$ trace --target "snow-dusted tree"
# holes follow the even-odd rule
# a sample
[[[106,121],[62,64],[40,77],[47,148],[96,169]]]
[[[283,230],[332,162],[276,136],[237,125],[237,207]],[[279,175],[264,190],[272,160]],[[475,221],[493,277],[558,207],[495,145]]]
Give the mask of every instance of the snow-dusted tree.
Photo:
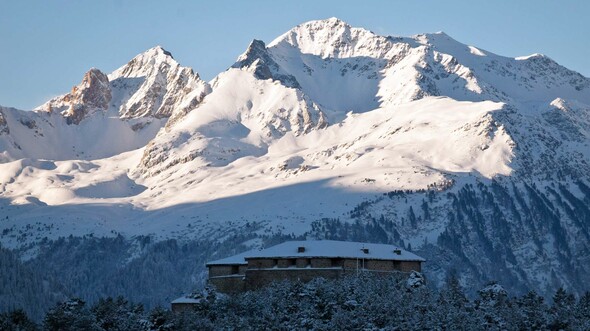
[[[481,319],[479,323],[487,329],[507,329],[513,319],[513,312],[511,304],[508,298],[508,293],[501,285],[493,281],[489,283],[482,289],[478,291],[480,298],[476,303],[476,308],[478,311],[477,317]]]
[[[574,316],[573,308],[575,307],[575,298],[572,294],[568,294],[561,286],[556,292],[553,297],[553,304],[550,309],[550,313],[551,319],[549,326],[552,330],[566,330],[570,328],[572,324]]]
[[[173,316],[172,312],[161,307],[157,307],[151,311],[148,317],[147,325],[147,329],[151,331],[173,331],[174,329]]]
[[[547,312],[547,307],[544,303],[544,298],[539,295],[534,291],[531,291],[516,300],[516,307],[518,308],[515,313],[517,328],[521,330],[542,330],[547,328],[547,323],[548,319]]]
[[[467,313],[473,309],[460,284],[457,276],[453,272],[448,277],[444,288],[440,291],[437,302],[436,319],[441,326],[445,326],[451,329],[458,329],[470,322],[468,318],[472,317]]]
[[[572,326],[573,329],[586,330],[590,330],[590,292],[586,292],[585,294],[580,297],[575,308],[574,317],[574,323]]]
[[[130,303],[122,297],[117,297],[116,299],[110,298],[105,299],[101,299],[91,309],[97,324],[102,330],[122,330],[120,331],[128,330],[130,331],[143,329],[143,306],[140,304],[135,305]]]
[[[0,314],[0,330],[7,331],[32,331],[39,330],[37,326],[34,322],[30,320],[26,313],[23,310],[19,309],[13,311]]]
[[[45,330],[52,331],[60,331],[93,330],[100,330],[100,328],[95,322],[94,317],[86,305],[85,302],[78,298],[74,298],[57,305],[48,312],[43,322]]]

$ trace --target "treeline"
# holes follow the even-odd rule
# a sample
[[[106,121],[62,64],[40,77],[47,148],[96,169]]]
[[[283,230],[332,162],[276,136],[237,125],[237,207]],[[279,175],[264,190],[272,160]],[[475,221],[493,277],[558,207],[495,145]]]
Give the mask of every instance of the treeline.
[[[41,321],[51,306],[70,297],[77,297],[90,304],[96,304],[101,297],[109,297],[124,296],[127,300],[143,304],[147,309],[166,304],[189,289],[203,287],[207,276],[205,262],[237,254],[249,248],[241,244],[253,238],[259,238],[266,247],[288,240],[302,239],[286,235],[256,235],[252,233],[259,230],[259,225],[251,221],[246,229],[239,229],[241,233],[228,233],[224,240],[190,240],[185,241],[172,239],[158,241],[148,236],[139,236],[134,238],[114,237],[96,237],[92,236],[59,238],[53,241],[44,241],[39,244],[37,257],[27,260],[21,260],[21,252],[4,248],[0,244],[0,312],[10,311],[21,307],[33,321]]]
[[[122,298],[100,300],[91,306],[78,299],[72,299],[51,307],[40,324],[33,323],[22,310],[0,314],[0,330],[216,330],[220,329],[261,330],[269,329],[278,330],[358,330],[362,329],[413,330],[590,330],[590,292],[578,298],[560,288],[554,295],[550,304],[533,291],[519,297],[511,297],[499,284],[491,283],[478,291],[479,295],[475,300],[468,299],[456,278],[450,278],[442,289],[436,290],[425,286],[421,276],[414,274],[408,279],[404,277],[374,277],[366,274],[334,280],[317,279],[309,283],[293,282],[280,282],[260,290],[229,296],[218,294],[210,290],[197,297],[201,302],[188,311],[177,313],[159,307],[146,312],[141,304],[133,304]]]
[[[312,222],[308,237],[338,240],[367,241],[391,244],[401,246],[427,259],[424,269],[438,286],[451,269],[458,271],[463,282],[477,289],[491,279],[498,280],[515,295],[521,295],[534,288],[547,299],[559,288],[563,287],[577,295],[584,294],[590,283],[590,268],[587,262],[590,249],[590,187],[583,181],[557,181],[544,184],[510,180],[506,180],[476,181],[457,186],[450,190],[434,185],[425,190],[404,190],[392,191],[372,200],[364,201],[353,207],[348,214],[335,218],[325,218]],[[432,236],[437,228],[442,230],[438,235]],[[475,290],[469,289],[469,296],[474,294]]]

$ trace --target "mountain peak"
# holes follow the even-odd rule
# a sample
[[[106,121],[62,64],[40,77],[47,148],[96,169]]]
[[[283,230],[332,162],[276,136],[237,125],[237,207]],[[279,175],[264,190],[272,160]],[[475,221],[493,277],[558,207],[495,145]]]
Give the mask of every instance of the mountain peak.
[[[179,65],[174,59],[171,53],[160,46],[155,46],[139,54],[126,64],[109,75],[109,79],[112,81],[120,77],[140,77],[149,75],[150,72],[157,71],[163,66],[170,67],[177,67]]]
[[[96,86],[97,84],[108,87],[108,82],[109,82],[107,77],[103,72],[96,68],[93,67],[87,71],[84,76],[81,85],[85,85],[89,87]],[[79,87],[74,87],[74,89],[78,88]]]
[[[352,27],[347,23],[337,18],[332,17],[327,19],[310,21],[297,26],[280,36],[268,45],[269,48],[274,47],[294,47],[299,49],[301,53],[317,55],[323,58],[344,58],[362,56],[367,56],[377,51],[377,48],[382,48],[389,43],[385,37],[379,36],[368,30],[361,28]]]
[[[161,46],[159,45],[156,46],[151,48],[144,52],[143,54],[154,56],[162,56],[170,57],[171,59],[175,59],[174,58],[171,52],[168,51]]]
[[[341,27],[339,26],[351,28],[349,24],[342,20],[336,17],[332,17],[325,19],[315,20],[309,21],[299,25],[298,27],[302,27],[319,29],[328,28]]]
[[[243,54],[238,57],[237,62],[232,65],[232,68],[238,68],[252,73],[257,79],[271,79],[279,81],[285,86],[297,88],[301,86],[293,76],[280,72],[278,65],[269,53],[264,42],[263,41],[254,39]]]
[[[62,113],[67,120],[67,124],[79,124],[87,115],[95,110],[100,110],[104,111],[108,109],[109,102],[111,101],[111,92],[107,75],[95,68],[90,68],[85,74],[80,84],[73,87],[70,93],[57,100],[56,104],[67,106],[67,109]],[[48,104],[49,111],[51,111],[52,104],[50,100]]]
[[[253,53],[258,54],[266,51],[266,46],[264,42],[264,41],[253,39],[250,43],[246,50],[243,54],[238,57],[237,61],[239,62],[247,60]]]
[[[175,60],[170,52],[158,45],[136,56],[132,60],[109,75],[112,87],[124,95],[128,94],[133,96],[113,102],[114,107],[119,108],[119,113],[122,118],[128,118],[151,117],[162,118],[171,116],[174,110],[184,113],[196,106],[209,91],[209,85],[200,78],[191,68],[182,66]]]

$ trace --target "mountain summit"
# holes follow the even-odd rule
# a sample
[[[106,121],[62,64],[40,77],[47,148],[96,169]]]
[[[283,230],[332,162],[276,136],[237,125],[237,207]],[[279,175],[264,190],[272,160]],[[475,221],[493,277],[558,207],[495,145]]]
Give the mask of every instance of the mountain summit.
[[[277,38],[268,45],[272,48],[293,47],[299,49],[301,53],[314,55],[324,58],[341,58],[360,57],[385,58],[388,50],[391,46],[387,37],[378,36],[370,31],[360,28],[355,28],[340,19],[334,18],[323,20],[312,21],[299,25]]]
[[[74,87],[70,93],[55,99],[47,103],[44,108],[49,112],[58,111],[67,118],[68,124],[78,124],[93,110],[99,110],[106,111],[112,98],[109,86],[109,81],[106,75],[96,68],[91,68],[85,75],[80,85]]]
[[[26,237],[3,237],[1,245],[15,247],[37,243],[35,238],[93,234],[97,235],[152,236],[158,239],[215,240],[235,235],[250,244],[267,235],[290,235],[343,240],[383,241],[412,248],[428,258],[426,269],[434,283],[442,282],[449,270],[459,270],[464,281],[473,284],[495,279],[518,290],[534,289],[547,293],[560,285],[581,293],[589,282],[590,222],[590,80],[542,55],[510,58],[458,42],[442,32],[405,37],[382,36],[333,18],[300,24],[269,43],[254,39],[229,67],[208,83],[159,46],[148,50],[108,75],[92,68],[71,92],[53,99],[32,112],[0,107],[0,203],[7,205],[9,217],[0,227],[22,231]],[[59,230],[44,232],[38,221],[51,228],[59,220]]]

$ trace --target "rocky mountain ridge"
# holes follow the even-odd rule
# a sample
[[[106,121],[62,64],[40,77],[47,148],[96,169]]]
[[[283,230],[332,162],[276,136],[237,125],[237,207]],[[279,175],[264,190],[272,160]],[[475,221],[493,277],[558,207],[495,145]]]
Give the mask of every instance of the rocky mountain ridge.
[[[8,162],[24,158],[59,160],[92,159],[109,157],[145,146],[168,121],[168,117],[181,116],[198,105],[211,90],[210,86],[189,68],[180,66],[172,57],[171,53],[158,46],[135,57],[128,63],[108,75],[95,68],[90,69],[84,76],[82,82],[72,88],[71,92],[48,101],[31,112],[25,112],[10,108],[2,108],[4,132],[9,133],[12,127],[12,135],[7,134],[0,140],[1,150],[0,162]]]

